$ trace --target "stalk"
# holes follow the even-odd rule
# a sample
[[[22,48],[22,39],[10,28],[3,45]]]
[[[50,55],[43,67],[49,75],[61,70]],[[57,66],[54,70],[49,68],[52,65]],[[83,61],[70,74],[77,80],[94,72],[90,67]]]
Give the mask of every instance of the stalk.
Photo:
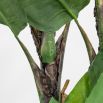
[[[30,27],[32,36],[34,43],[36,47],[36,49],[41,63],[40,49],[41,49],[42,41],[44,34],[44,32],[36,29],[31,26]]]
[[[43,103],[48,103],[48,102],[50,99],[50,97],[54,97],[56,99],[61,101],[61,94],[60,90],[61,82],[61,77],[62,71],[63,61],[65,49],[67,37],[69,28],[69,24],[66,24],[65,28],[63,32],[59,38],[56,43],[56,56],[55,60],[51,63],[43,63],[41,57],[40,51],[42,46],[44,34],[44,32],[34,29],[36,28],[31,27],[32,35],[35,45],[37,49],[38,54],[40,58],[41,64],[41,69],[45,75],[47,80],[47,78],[49,78],[48,82],[46,79],[46,84],[48,85],[44,86],[42,85],[44,84],[41,84],[43,88],[44,87],[50,87],[46,89],[43,90],[47,91],[47,89],[50,93],[51,91],[51,94],[46,94],[46,96],[45,100],[48,100],[44,102],[40,102]]]
[[[66,80],[66,81],[61,91],[61,97],[62,101],[61,99],[62,102],[60,103],[64,103],[65,99],[66,101],[67,95],[65,92],[69,84],[70,80]]]
[[[86,33],[82,27],[79,23],[78,20],[75,20],[76,23],[81,33],[85,43],[87,50],[90,62],[91,64],[94,59],[96,55],[95,51]]]
[[[45,76],[38,66],[37,65],[33,59],[29,52],[25,46],[20,40],[19,38],[15,36],[16,39],[20,45],[26,56],[28,60],[32,70],[33,74],[35,80],[38,93],[40,101],[40,103],[49,103],[45,101],[46,99],[45,100],[46,97],[43,92],[43,87],[41,86],[43,86],[41,81],[45,81],[43,80],[49,81],[47,80],[46,80]]]
[[[44,59],[45,57],[45,56],[49,55],[49,52],[47,52],[51,50],[53,50],[53,52],[56,52],[56,50],[52,48],[55,48],[54,44],[55,46],[54,36],[56,35],[52,34],[48,35],[46,34],[42,31],[36,29],[32,27],[31,28],[33,40],[35,44],[39,58],[40,58],[41,67],[41,71],[42,70],[46,77],[50,79],[47,84],[48,84],[48,88],[49,86],[48,91],[51,91],[51,94],[46,94],[48,95],[47,97],[50,95],[54,97],[58,100],[59,96],[58,94],[59,94],[57,91],[57,76],[58,72],[57,69],[58,67],[56,63],[56,60],[55,60],[52,62],[48,63],[44,63],[42,57],[43,55],[41,54],[45,53]],[[47,40],[44,40],[46,35],[50,37],[48,38],[47,39]],[[50,44],[49,46],[48,44],[52,43],[47,41],[50,40],[48,41],[53,41],[52,46]],[[47,48],[48,51],[45,51],[43,53],[43,50],[46,50],[45,48]],[[47,90],[47,89],[45,90],[46,92]],[[48,99],[51,97],[47,98]],[[50,47],[48,48],[48,46]],[[47,59],[49,59],[48,57]],[[47,87],[46,85],[45,87]],[[51,38],[52,37],[54,38]],[[51,55],[51,52],[50,53]],[[43,84],[42,85],[43,87]]]
[[[94,12],[95,10],[94,15],[96,18],[96,24],[97,34],[99,38],[99,50],[102,50],[103,48],[103,0],[95,0],[95,8]]]
[[[58,78],[57,89],[57,93],[60,93],[58,94],[59,96],[59,101],[61,101],[61,99],[62,99],[60,90],[61,84],[61,78],[63,66],[63,62],[65,50],[67,38],[68,37],[68,33],[70,24],[66,24],[66,25],[63,32],[62,33],[62,34],[59,38],[56,43],[57,49],[57,53],[56,62],[58,69]]]
[[[92,45],[89,40],[85,32],[78,22],[77,19],[76,15],[74,15],[70,9],[69,10],[68,6],[64,0],[59,0],[59,1],[66,10],[71,17],[72,18],[74,19],[80,30],[80,32],[81,32],[86,45],[89,57],[90,62],[92,62],[93,61],[95,56],[96,56],[96,54],[92,46]]]

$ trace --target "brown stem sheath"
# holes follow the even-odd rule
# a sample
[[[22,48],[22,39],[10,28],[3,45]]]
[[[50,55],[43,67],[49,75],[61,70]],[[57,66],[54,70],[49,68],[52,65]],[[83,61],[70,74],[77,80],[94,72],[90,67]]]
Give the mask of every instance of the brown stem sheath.
[[[75,20],[76,23],[81,33],[83,38],[86,45],[86,47],[87,49],[90,62],[91,64],[94,59],[96,55],[95,51],[86,33],[82,27],[79,23],[78,20]]]
[[[60,96],[59,101],[61,101],[60,87],[61,83],[61,78],[62,72],[63,62],[65,50],[67,38],[70,24],[66,24],[66,25],[62,34],[59,38],[57,42],[56,41],[57,51],[57,55],[56,62],[58,66],[58,79],[57,90],[59,94],[59,98]]]

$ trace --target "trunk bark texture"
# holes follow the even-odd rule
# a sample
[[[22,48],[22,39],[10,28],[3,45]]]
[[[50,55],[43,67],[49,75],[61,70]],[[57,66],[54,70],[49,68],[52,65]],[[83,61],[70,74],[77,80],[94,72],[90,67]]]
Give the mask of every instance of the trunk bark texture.
[[[94,15],[96,18],[96,26],[97,32],[99,39],[99,46],[100,44],[99,50],[102,50],[103,48],[103,0],[95,0],[95,4]]]
[[[61,100],[60,88],[61,80],[62,70],[63,60],[65,48],[67,37],[69,26],[69,25],[68,23],[65,27],[65,28],[63,32],[57,41],[55,45],[56,45],[57,48],[56,53],[57,51],[56,56],[55,61],[49,64],[43,63],[41,58],[40,51],[42,43],[44,32],[37,30],[31,26],[30,25],[31,30],[32,38],[33,36],[34,43],[36,46],[37,51],[40,61],[41,67],[40,72],[37,72],[39,73],[35,75],[37,75],[39,79],[38,78],[39,82],[39,86],[36,88],[41,87],[39,88],[40,90],[38,91],[41,91],[40,96],[39,94],[40,99],[40,103],[49,103],[49,102],[51,98],[52,97],[53,97],[59,101]]]

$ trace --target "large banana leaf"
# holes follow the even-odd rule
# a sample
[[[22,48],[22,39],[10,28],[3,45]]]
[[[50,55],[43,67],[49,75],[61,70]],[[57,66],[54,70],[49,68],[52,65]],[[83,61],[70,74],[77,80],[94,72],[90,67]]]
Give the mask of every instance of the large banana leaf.
[[[24,9],[26,14],[27,14],[28,22],[33,26],[43,31],[51,31],[53,32],[60,28],[61,26],[68,22],[72,19],[74,18],[70,15],[72,14],[75,15],[76,18],[80,10],[84,8],[89,2],[89,0],[19,0]],[[63,3],[60,2],[64,1],[67,7],[66,9],[63,4]],[[67,9],[68,9],[70,13],[68,15]]]
[[[99,52],[96,57],[92,64],[91,65],[88,72],[90,80],[91,88],[93,88],[97,81],[99,77],[103,71],[103,50],[99,51]]]
[[[1,0],[0,3],[0,22],[4,24],[9,26],[14,33],[17,34],[25,27],[27,22],[34,27],[42,31],[49,32],[53,32],[59,29],[60,27],[66,23],[71,21],[72,19],[77,18],[79,11],[85,7],[89,2],[89,0]]]
[[[94,60],[91,64],[88,71],[81,79],[77,84],[72,91],[68,96],[65,102],[66,103],[85,103],[85,101],[88,96],[91,92],[93,88],[97,82],[97,81],[99,77],[103,71],[103,51],[102,50],[100,51],[99,52],[96,56]]]
[[[92,91],[88,98],[87,98],[85,103],[103,103],[103,73],[102,73],[99,78],[96,85],[95,86]]]
[[[15,35],[19,34],[20,31],[25,27],[27,22],[26,17],[17,0],[0,0],[0,23],[4,24],[8,26],[9,26],[9,27]]]
[[[86,73],[80,80],[74,88],[70,94],[70,96],[69,94],[65,101],[65,103],[84,103],[85,100],[89,91],[88,79],[89,79],[88,73]]]

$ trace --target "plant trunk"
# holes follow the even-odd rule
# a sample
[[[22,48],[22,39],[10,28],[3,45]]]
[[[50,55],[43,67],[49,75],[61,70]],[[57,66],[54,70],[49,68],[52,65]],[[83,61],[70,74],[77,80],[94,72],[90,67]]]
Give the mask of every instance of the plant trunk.
[[[96,18],[96,26],[97,32],[99,39],[99,46],[100,44],[99,50],[102,50],[103,48],[103,0],[95,0],[95,4],[94,15]]]
[[[41,78],[42,91],[43,91],[44,98],[44,102],[42,100],[41,103],[50,103],[49,102],[51,98],[52,97],[53,97],[58,100],[59,100],[59,94],[58,96],[59,93],[57,91],[57,81],[58,83],[57,77],[58,73],[57,72],[57,66],[55,62],[51,64],[43,64],[44,70],[45,78]]]
[[[41,58],[40,51],[42,43],[44,32],[34,29],[36,28],[31,27],[31,32],[34,42],[36,46],[37,52],[40,60],[41,68],[41,70],[43,75],[42,77],[40,73],[40,82],[41,88],[40,88],[42,92],[40,96],[39,94],[40,99],[40,103],[49,103],[49,102],[52,96],[53,97],[57,100],[60,101],[61,101],[61,95],[60,91],[61,81],[62,70],[63,60],[65,48],[67,37],[69,26],[69,25],[68,23],[65,27],[64,31],[63,32],[59,38],[56,43],[56,56],[55,60],[51,63],[43,63]]]

